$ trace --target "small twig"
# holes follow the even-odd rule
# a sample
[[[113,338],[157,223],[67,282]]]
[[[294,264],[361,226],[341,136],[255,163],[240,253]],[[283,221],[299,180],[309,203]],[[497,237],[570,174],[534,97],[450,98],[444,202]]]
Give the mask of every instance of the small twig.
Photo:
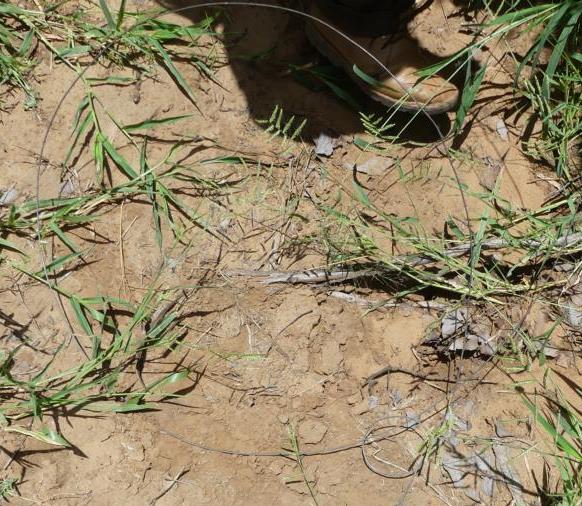
[[[155,497],[151,499],[149,505],[154,506],[156,502],[171,490],[178,482],[179,478],[190,471],[190,468],[182,468],[174,478],[166,481],[170,481],[159,494]]]
[[[409,469],[404,468],[386,460],[382,460],[383,463],[398,470],[400,472],[390,473],[390,474],[380,470],[373,466],[370,461],[365,449],[366,445],[362,444],[360,448],[363,461],[367,468],[376,474],[385,478],[392,479],[404,479],[418,474],[421,468],[418,464],[418,460],[414,459]],[[375,429],[371,428],[365,435],[362,441],[363,443],[371,437]],[[379,440],[370,440],[371,444]]]
[[[366,378],[361,387],[371,386],[375,380],[387,374],[398,373],[406,374],[413,377],[428,381],[452,383],[462,383],[481,380],[481,378],[467,378],[460,380],[456,380],[448,378],[434,377],[422,374],[403,368],[390,366],[389,365],[383,367]],[[481,381],[482,384],[498,384],[495,382],[485,381]]]
[[[278,337],[286,330],[292,325],[298,321],[298,320],[307,315],[313,313],[313,310],[309,310],[302,313],[296,317],[287,324],[279,331],[275,337]]]
[[[266,354],[268,355],[271,349],[273,348],[280,354],[289,362],[291,362],[291,358],[285,351],[281,349],[277,342],[278,337],[286,330],[303,317],[313,312],[313,310],[309,310],[302,313],[296,317],[288,323],[277,333],[275,337],[271,339],[271,344],[267,350]]]
[[[253,451],[247,451],[231,450],[211,447],[195,442],[190,441],[178,434],[165,430],[161,430],[160,433],[174,438],[186,444],[205,451],[227,455],[249,457],[280,457],[295,460],[297,455],[294,451],[285,450],[259,452]],[[320,450],[306,451],[303,450],[298,453],[302,457],[319,456],[333,454],[360,448],[371,444],[377,442],[388,440],[399,434],[393,434],[389,436],[382,436],[375,438],[371,438],[371,431],[365,437],[356,442],[330,448],[325,448]],[[409,429],[402,429],[404,431]]]
[[[385,273],[380,270],[365,269],[354,271],[344,268],[340,268],[332,271],[325,269],[316,269],[301,271],[272,271],[248,270],[235,270],[224,273],[230,276],[238,276],[257,277],[264,278],[262,284],[273,284],[280,283],[301,284],[334,283],[339,283],[363,277],[368,277]]]

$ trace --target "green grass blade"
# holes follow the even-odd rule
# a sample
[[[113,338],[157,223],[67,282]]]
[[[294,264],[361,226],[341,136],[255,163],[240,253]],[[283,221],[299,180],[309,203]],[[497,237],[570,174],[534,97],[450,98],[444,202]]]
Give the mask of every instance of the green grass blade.
[[[99,0],[99,3],[102,11],[106,19],[108,27],[110,30],[114,30],[116,26],[116,24],[113,17],[111,12],[107,4],[106,0]]]
[[[63,437],[55,431],[47,427],[45,427],[39,431],[34,431],[18,426],[12,426],[3,429],[7,432],[13,432],[28,436],[48,444],[56,446],[71,447],[71,444]]]
[[[36,277],[40,277],[54,273],[56,270],[82,255],[82,252],[78,252],[76,253],[72,253],[59,257],[51,262],[42,269],[32,275]]]
[[[50,225],[51,230],[55,233],[60,240],[70,249],[72,253],[79,253],[80,251],[79,247],[68,237],[56,223],[52,222]]]
[[[3,239],[0,238],[0,250],[5,249],[11,250],[20,254],[26,257],[27,257],[26,253],[11,242],[7,240]]]
[[[184,119],[188,118],[192,116],[191,114],[186,114],[188,115],[183,115],[165,118],[157,119],[151,119],[138,123],[126,125],[121,128],[127,132],[132,132],[154,128],[161,125],[167,125],[174,124]]]
[[[156,40],[151,40],[151,43],[162,60],[163,65],[180,87],[186,94],[196,107],[196,102],[193,91],[182,75],[173,63],[169,55],[160,43]]]
[[[102,142],[104,149],[115,164],[125,175],[131,179],[138,179],[138,174],[131,166],[123,156],[117,151],[107,138],[102,137]]]
[[[372,86],[377,87],[381,86],[381,83],[361,70],[354,63],[353,67],[353,71],[357,77],[358,77],[368,84]]]
[[[125,13],[126,1],[127,0],[121,0],[120,7],[117,16],[116,28],[118,31],[121,27],[123,23]]]
[[[550,88],[554,75],[559,63],[563,56],[566,45],[570,38],[571,33],[577,25],[579,19],[582,12],[582,8],[579,12],[575,12],[561,32],[557,42],[551,55],[544,75],[542,86],[542,95],[548,100],[550,96]]]
[[[556,427],[545,417],[540,412],[538,408],[522,394],[522,400],[526,406],[534,416],[536,420],[552,438],[556,445],[563,451],[572,458],[574,458],[582,462],[582,453],[577,450],[571,443],[558,432]]]
[[[473,77],[470,74],[470,70],[467,71],[467,76],[460,102],[459,107],[457,111],[453,128],[456,133],[460,132],[465,120],[467,113],[473,104],[480,86],[485,74],[486,69],[486,65],[482,66]]]

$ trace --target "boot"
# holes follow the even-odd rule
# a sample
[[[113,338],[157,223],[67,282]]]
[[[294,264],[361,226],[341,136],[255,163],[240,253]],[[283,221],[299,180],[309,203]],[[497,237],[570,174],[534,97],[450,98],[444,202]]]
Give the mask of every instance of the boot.
[[[333,30],[320,23],[310,20],[307,25],[307,36],[316,49],[335,65],[340,67],[349,74],[363,91],[375,100],[389,106],[397,107],[401,110],[411,112],[422,110],[431,115],[447,112],[455,108],[459,95],[458,89],[454,85],[438,75],[433,75],[423,79],[419,78],[418,71],[439,61],[437,57],[420,47],[417,41],[407,33],[395,34],[383,36],[347,35],[377,58],[390,71],[388,72],[359,48]],[[317,5],[313,5],[310,14],[329,23],[328,18]],[[354,65],[373,79],[363,79],[354,72]]]

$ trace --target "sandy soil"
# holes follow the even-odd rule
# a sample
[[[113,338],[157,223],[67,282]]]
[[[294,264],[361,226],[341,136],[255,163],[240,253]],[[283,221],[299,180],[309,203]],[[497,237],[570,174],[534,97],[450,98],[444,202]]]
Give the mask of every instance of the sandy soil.
[[[193,114],[184,122],[157,130],[158,142],[151,142],[151,157],[161,157],[171,140],[200,135],[245,156],[259,156],[272,169],[220,164],[200,166],[199,174],[233,181],[247,178],[233,191],[198,192],[185,182],[180,195],[212,225],[220,228],[230,241],[220,240],[195,227],[188,231],[189,247],[173,246],[168,229],[163,256],[156,245],[150,207],[144,202],[128,200],[105,211],[88,227],[71,230],[75,242],[91,249],[80,266],[59,280],[62,289],[88,296],[106,294],[138,301],[157,277],[156,287],[186,287],[192,291],[184,309],[188,331],[179,350],[169,355],[150,355],[144,371],[145,380],[190,363],[195,381],[183,381],[184,397],[163,399],[148,413],[103,415],[84,411],[54,412],[45,422],[56,426],[76,448],[63,450],[17,435],[6,435],[1,446],[16,456],[1,462],[3,475],[20,478],[18,504],[98,505],[267,504],[313,504],[307,481],[319,505],[466,504],[511,504],[512,495],[499,464],[505,451],[526,503],[535,503],[536,480],[541,481],[541,459],[534,453],[523,453],[517,444],[540,436],[502,367],[476,359],[457,360],[453,365],[437,361],[419,345],[440,313],[408,306],[371,312],[330,294],[338,290],[377,301],[383,297],[380,289],[355,285],[305,287],[261,284],[260,280],[232,274],[234,270],[302,269],[326,265],[321,252],[302,239],[321,229],[324,219],[309,199],[302,199],[294,217],[280,214],[290,195],[314,194],[320,201],[333,201],[338,185],[351,186],[353,163],[375,167],[371,174],[359,174],[359,181],[379,208],[399,216],[416,216],[427,231],[440,233],[449,215],[462,221],[465,211],[449,162],[433,145],[394,147],[389,157],[362,152],[351,142],[354,136],[365,136],[356,115],[329,93],[312,91],[287,76],[282,61],[302,65],[319,58],[304,36],[301,23],[279,12],[236,10],[231,31],[244,35],[225,55],[231,63],[217,70],[216,83],[202,77],[186,65],[180,66],[196,91],[201,115],[163,72],[143,81],[136,101],[136,88],[98,87],[99,99],[127,124],[155,116]],[[511,74],[504,73],[503,47],[490,48],[499,61],[487,71],[485,90],[464,139],[456,166],[463,185],[480,192],[499,171],[501,195],[517,207],[538,208],[552,188],[542,177],[546,171],[526,157],[518,140],[525,121],[509,108]],[[25,112],[16,94],[0,122],[0,188],[16,188],[19,202],[35,197],[36,163],[49,119],[74,76],[41,50],[36,74],[40,100],[38,109]],[[69,335],[61,309],[51,291],[16,274],[3,263],[0,296],[1,310],[19,322],[29,322],[30,343],[40,352],[24,346],[15,358],[20,374],[36,371]],[[493,497],[483,492],[485,473],[469,471],[461,487],[442,466],[445,451],[418,475],[396,479],[386,476],[410,465],[411,455],[441,422],[447,409],[456,415],[446,439],[464,456],[480,452],[492,465]],[[61,162],[70,143],[72,118],[84,91],[77,84],[66,98],[47,140],[40,182],[41,197],[54,197],[64,190]],[[456,50],[469,40],[458,30],[464,21],[453,5],[432,4],[413,24],[423,43],[442,55]],[[276,105],[308,120],[302,143],[271,139],[257,119],[266,119]],[[330,128],[339,141],[330,159],[320,160],[310,154],[312,137]],[[82,153],[75,165],[73,193],[81,194],[94,179],[89,153]],[[294,434],[302,451],[315,453],[302,459],[303,472],[295,459],[278,456],[236,456],[225,452],[277,452],[290,446]],[[208,141],[191,142],[190,162],[225,153]],[[409,134],[413,140],[434,135],[422,119],[415,122]],[[365,386],[363,379],[385,366],[402,369]],[[73,343],[59,365],[64,368],[82,359]],[[13,239],[34,253],[31,263],[38,262],[38,248],[29,237]],[[252,63],[241,58],[276,45],[267,58]],[[484,207],[478,199],[466,198],[470,214],[478,217]],[[11,350],[18,342],[6,327],[2,347]],[[388,438],[362,448],[359,443],[366,434]],[[124,71],[94,67],[88,74],[100,77]],[[465,383],[447,383],[461,367]],[[538,374],[534,370],[513,379],[527,381]],[[499,419],[505,423],[507,434],[495,432]],[[136,381],[133,370],[126,371],[128,386]],[[498,134],[500,121],[507,127],[507,136]],[[206,447],[188,445],[170,434]],[[54,255],[67,251],[56,244]]]

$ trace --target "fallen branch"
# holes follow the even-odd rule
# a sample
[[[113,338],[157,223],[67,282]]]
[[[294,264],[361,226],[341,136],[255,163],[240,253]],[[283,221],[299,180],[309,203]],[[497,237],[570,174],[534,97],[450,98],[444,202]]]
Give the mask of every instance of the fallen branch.
[[[301,271],[287,271],[234,270],[224,273],[231,276],[262,277],[262,284],[275,284],[279,283],[298,284],[340,283],[364,277],[372,277],[382,275],[389,271],[394,269],[387,265],[384,269],[372,268],[362,268],[355,271],[344,266],[334,270],[322,269],[313,269]],[[395,264],[410,267],[415,267],[437,263],[440,259],[425,255],[401,255],[390,259]],[[551,244],[554,248],[568,248],[582,241],[582,233],[573,233],[558,238]],[[444,250],[440,255],[444,257],[456,258],[470,253],[475,244],[465,243]],[[505,248],[511,245],[509,241],[502,239],[491,239],[480,244],[480,250],[497,250]],[[544,246],[545,242],[534,240],[524,240],[520,246],[534,249]]]

